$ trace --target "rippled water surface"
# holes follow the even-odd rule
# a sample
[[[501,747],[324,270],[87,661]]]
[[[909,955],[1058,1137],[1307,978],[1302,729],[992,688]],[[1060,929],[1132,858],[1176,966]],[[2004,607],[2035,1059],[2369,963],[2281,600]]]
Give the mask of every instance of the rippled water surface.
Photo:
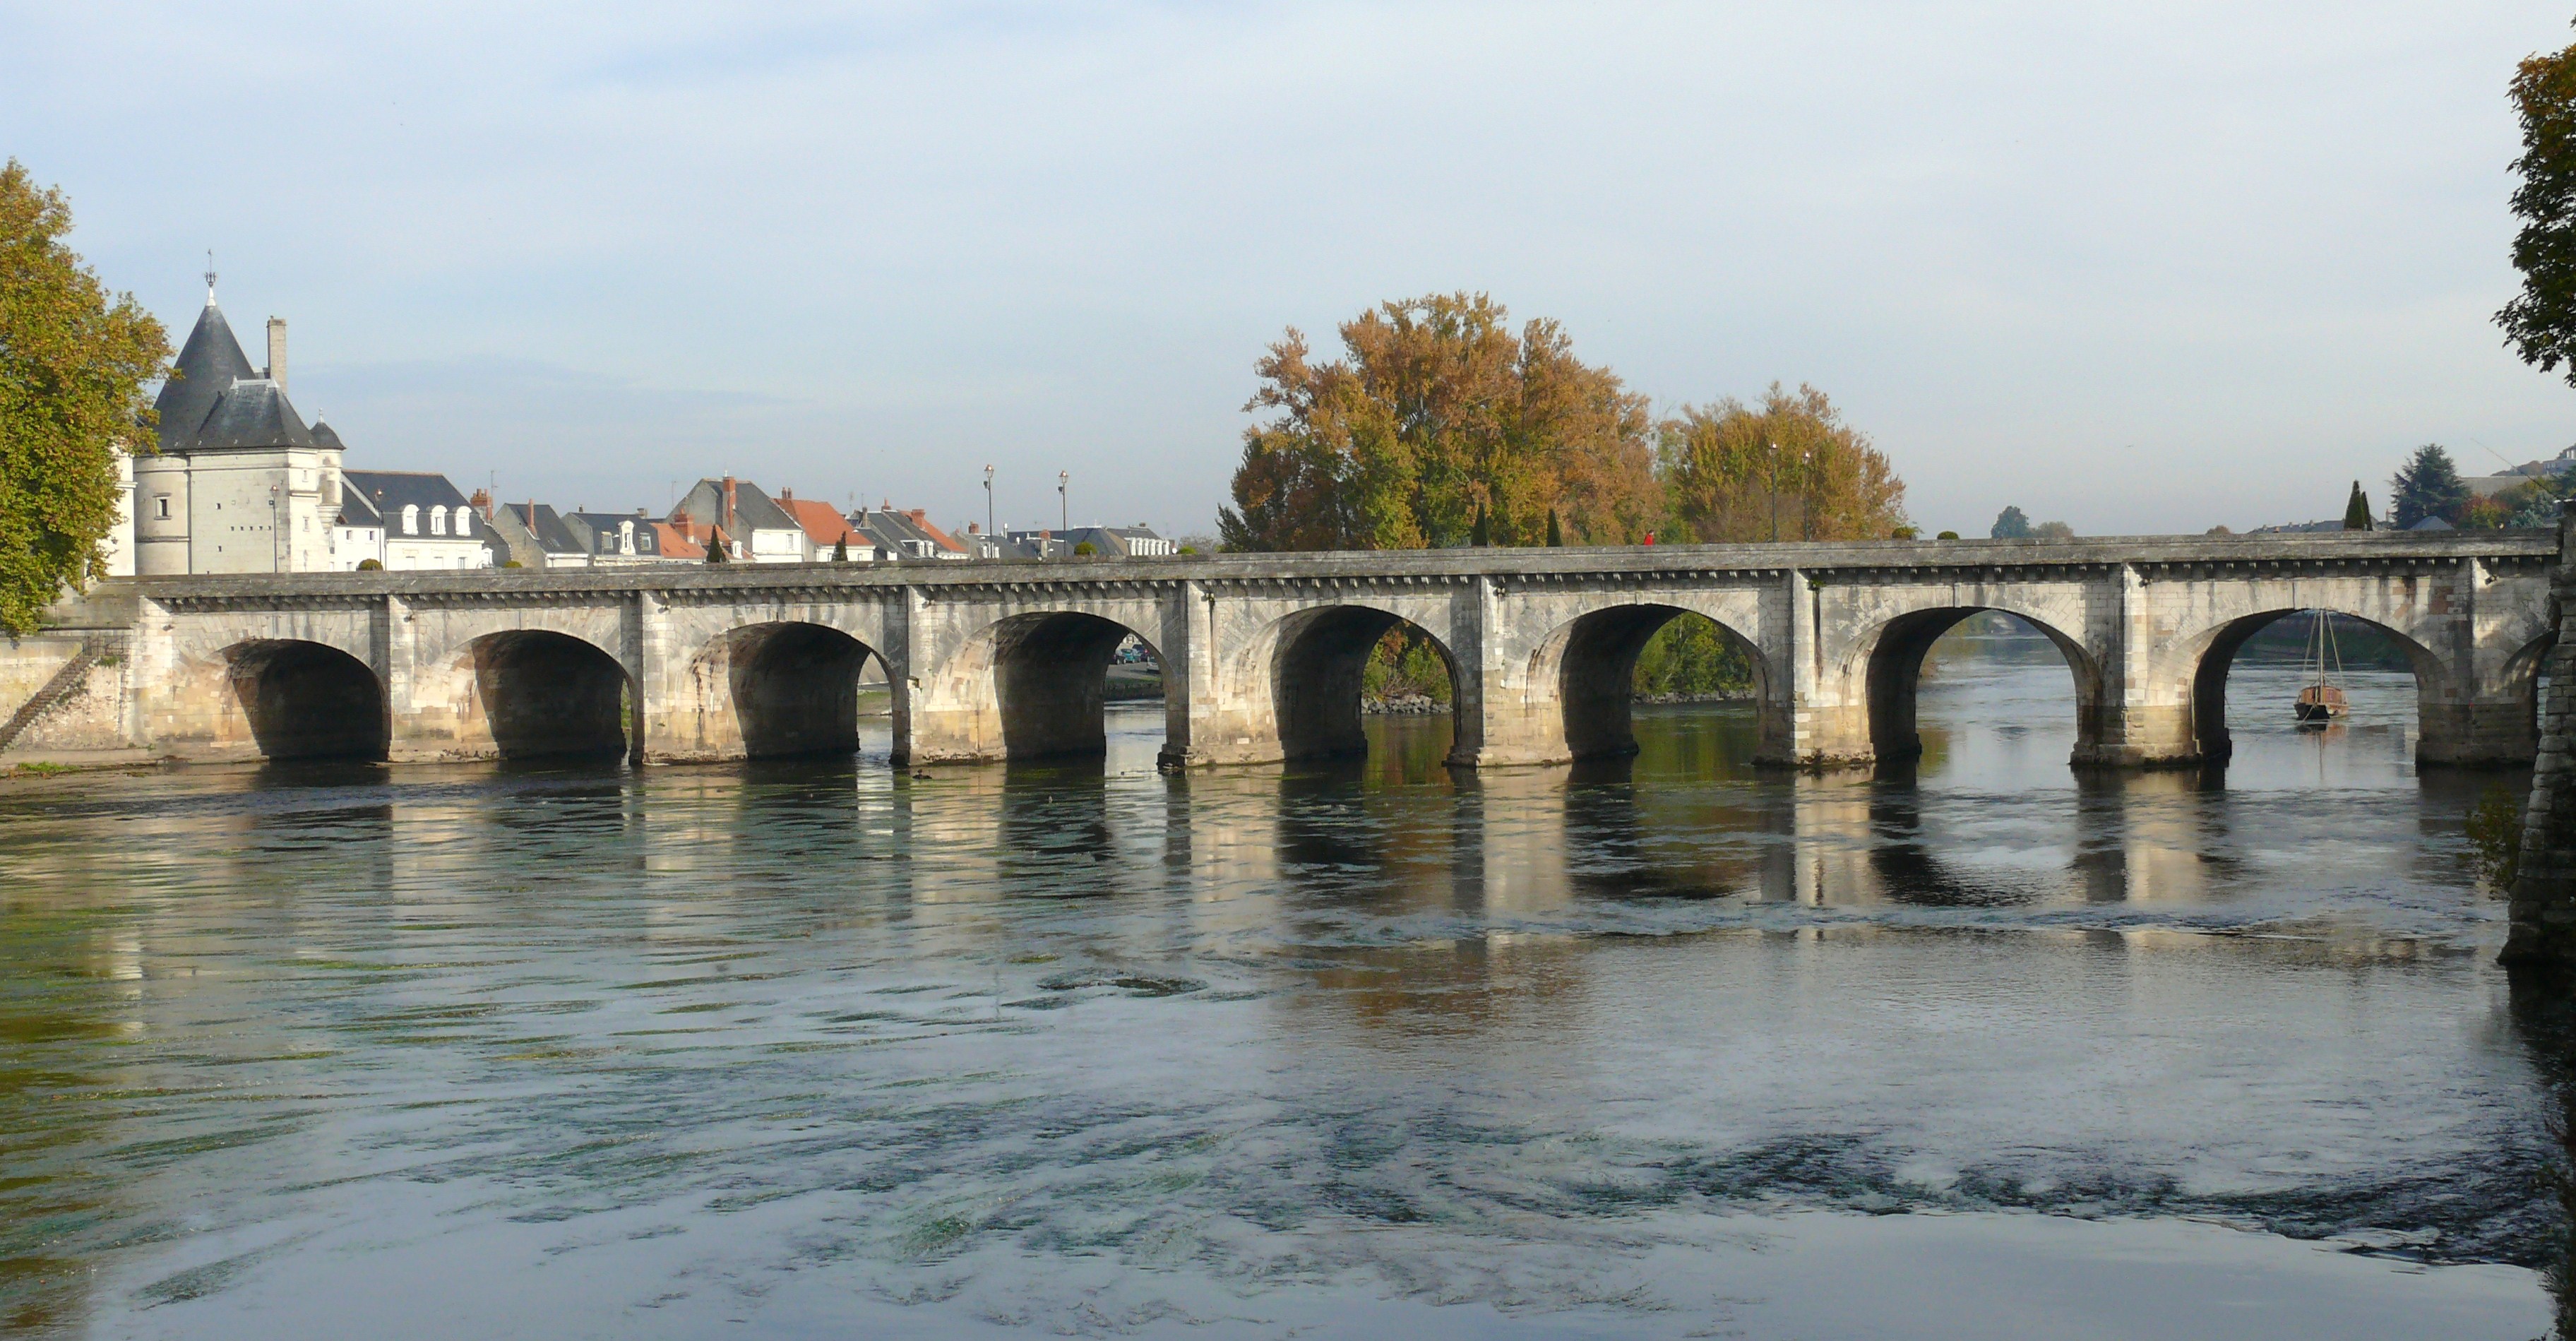
[[[2240,665],[2231,695],[2239,752],[2225,774],[2076,775],[2069,675],[2044,642],[1947,641],[1925,682],[1926,757],[1912,775],[1793,777],[1751,771],[1752,720],[1737,706],[1642,708],[1633,763],[1448,776],[1445,719],[1380,721],[1366,764],[1156,776],[1159,707],[1114,710],[1107,765],[892,773],[883,762],[621,770],[315,767],[88,776],[0,787],[0,1326],[39,1334],[166,1337],[589,1335],[2245,1336],[2536,1337],[2549,1323],[2540,1277],[2557,1206],[2541,1176],[2566,1048],[2556,1009],[2494,968],[2503,905],[2471,882],[2460,818],[2494,776],[2415,775],[2410,680],[2358,673],[2355,720],[2320,735],[2287,724],[2294,670]]]

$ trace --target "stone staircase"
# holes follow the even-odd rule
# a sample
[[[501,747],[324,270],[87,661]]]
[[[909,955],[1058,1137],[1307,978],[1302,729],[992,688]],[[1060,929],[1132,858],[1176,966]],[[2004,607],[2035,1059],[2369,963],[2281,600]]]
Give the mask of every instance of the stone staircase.
[[[97,640],[86,640],[76,655],[59,670],[5,722],[0,722],[0,753],[8,750],[24,732],[55,706],[78,690],[91,670],[99,664],[104,651]]]

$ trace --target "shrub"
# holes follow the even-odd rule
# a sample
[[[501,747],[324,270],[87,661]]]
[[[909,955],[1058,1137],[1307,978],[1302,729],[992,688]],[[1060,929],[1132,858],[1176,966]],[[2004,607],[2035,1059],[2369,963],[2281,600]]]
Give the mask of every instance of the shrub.
[[[2512,789],[2500,783],[2490,786],[2467,817],[2464,830],[2472,848],[2472,866],[2478,879],[2492,890],[2509,892],[2518,874],[2519,846],[2522,834],[2523,805]]]
[[[383,571],[384,566],[379,560],[372,558],[360,560],[356,567],[356,571]]]
[[[1077,557],[1096,557],[1099,551],[1092,542],[1085,541],[1079,543],[1074,547],[1073,554]]]
[[[1960,533],[1954,530],[1941,530],[1935,538],[1939,540],[1956,540],[1961,538]]]

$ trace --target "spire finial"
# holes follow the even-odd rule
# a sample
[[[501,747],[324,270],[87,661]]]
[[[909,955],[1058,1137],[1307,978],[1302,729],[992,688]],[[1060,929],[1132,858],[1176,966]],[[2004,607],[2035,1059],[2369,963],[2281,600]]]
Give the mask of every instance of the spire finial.
[[[215,287],[217,278],[212,251],[207,249],[207,268],[204,274],[208,290],[208,302],[211,306],[215,301]]]

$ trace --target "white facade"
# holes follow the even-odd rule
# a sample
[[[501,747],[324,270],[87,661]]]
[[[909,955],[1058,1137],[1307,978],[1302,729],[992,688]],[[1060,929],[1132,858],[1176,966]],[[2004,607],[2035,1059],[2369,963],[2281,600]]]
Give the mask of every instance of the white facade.
[[[287,448],[158,456],[135,463],[137,569],[144,574],[305,572],[333,569],[338,540],[328,522],[338,511],[340,453],[325,448]]]
[[[381,562],[386,569],[395,571],[476,569],[492,567],[492,551],[483,542],[479,532],[486,523],[468,505],[406,505],[388,508],[381,534]]]

